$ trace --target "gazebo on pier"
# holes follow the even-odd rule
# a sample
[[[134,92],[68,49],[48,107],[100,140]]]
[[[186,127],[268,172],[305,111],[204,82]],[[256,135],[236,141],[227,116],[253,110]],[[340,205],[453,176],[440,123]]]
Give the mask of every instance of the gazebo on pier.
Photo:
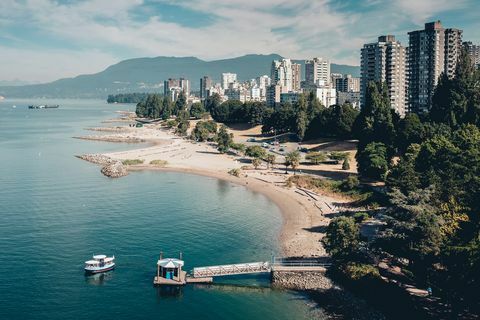
[[[157,273],[154,279],[154,285],[182,285],[186,284],[186,272],[181,269],[184,265],[184,261],[182,259],[180,254],[180,259],[172,258],[163,258],[163,254],[161,252],[160,258],[157,262]]]

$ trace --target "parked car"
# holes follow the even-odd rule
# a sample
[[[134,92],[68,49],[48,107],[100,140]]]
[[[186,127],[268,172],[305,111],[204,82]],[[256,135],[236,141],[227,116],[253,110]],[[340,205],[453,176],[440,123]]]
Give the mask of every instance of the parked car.
[[[248,140],[247,138],[247,142],[253,142],[257,141],[253,138],[249,138]]]
[[[262,147],[267,148],[269,147],[268,143],[264,142],[262,143]]]

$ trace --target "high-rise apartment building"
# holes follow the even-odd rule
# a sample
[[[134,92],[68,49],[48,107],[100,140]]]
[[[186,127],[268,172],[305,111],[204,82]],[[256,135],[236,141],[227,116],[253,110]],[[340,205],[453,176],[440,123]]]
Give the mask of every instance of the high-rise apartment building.
[[[480,68],[480,45],[476,45],[471,42],[464,42],[463,45],[469,56],[473,64],[477,66],[477,68]]]
[[[330,82],[333,88],[336,88],[336,80],[342,78],[343,78],[343,74],[337,73],[331,73],[330,78]]]
[[[178,79],[169,78],[169,79],[164,81],[164,95],[172,97],[172,91],[176,91],[178,92],[183,91],[183,92],[187,97],[188,98],[190,94],[190,83],[188,79],[182,78]]]
[[[237,82],[237,74],[233,73],[222,73],[221,80],[222,78],[222,87],[224,90],[229,88],[231,84],[233,84]]]
[[[272,84],[266,88],[266,105],[270,107],[274,107],[278,104],[280,103],[280,98],[282,90],[280,85]]]
[[[287,92],[292,91],[293,87],[292,80],[292,64],[290,59],[283,59],[281,60],[275,60],[272,62],[271,73],[272,85],[279,85],[282,92]]]
[[[348,74],[346,75],[335,79],[335,83],[334,87],[337,91],[342,92],[360,92],[360,78],[352,77],[352,76]]]
[[[445,29],[445,44],[444,48],[445,52],[444,63],[445,64],[444,71],[449,78],[453,78],[455,75],[457,63],[460,56],[461,50],[463,49],[462,42],[462,35],[463,31],[458,29]]]
[[[319,57],[309,60],[305,61],[305,75],[306,83],[310,85],[328,85],[330,82],[330,61]]]
[[[408,74],[409,112],[427,113],[431,106],[432,97],[440,75],[444,72],[450,77],[454,76],[457,63],[461,51],[462,31],[457,29],[444,29],[440,21],[426,23],[424,30],[409,32],[408,67]]]
[[[297,92],[301,90],[301,66],[300,64],[292,63],[292,91]]]
[[[360,97],[361,105],[364,105],[367,85],[370,81],[381,82],[385,82],[388,87],[388,91],[391,107],[401,116],[405,116],[406,106],[406,50],[399,41],[396,41],[393,35],[379,36],[377,42],[364,45],[361,51],[361,68],[360,91]]]
[[[206,99],[208,96],[208,92],[209,90],[212,86],[212,80],[209,76],[205,76],[200,79],[200,99]]]

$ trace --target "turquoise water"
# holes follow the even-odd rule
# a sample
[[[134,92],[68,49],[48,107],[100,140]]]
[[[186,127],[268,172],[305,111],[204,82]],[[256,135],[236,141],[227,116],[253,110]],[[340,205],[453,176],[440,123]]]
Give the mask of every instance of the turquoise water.
[[[26,106],[36,101],[0,100],[0,319],[153,319],[174,317],[180,319],[311,319],[314,312],[306,299],[298,293],[270,289],[268,278],[260,276],[234,277],[209,286],[192,285],[173,290],[154,288],[152,283],[159,252],[175,257],[182,250],[188,271],[195,266],[266,260],[278,249],[276,241],[281,224],[279,209],[265,197],[233,184],[205,177],[175,173],[141,172],[114,180],[101,176],[99,167],[75,158],[75,154],[111,151],[131,148],[127,145],[77,140],[70,137],[87,134],[85,127],[100,125],[100,121],[115,117],[114,111],[126,106],[108,105],[100,101],[53,101],[62,107],[55,110],[28,110]],[[83,264],[93,253],[116,254],[118,269],[107,274],[87,278],[83,272]]]

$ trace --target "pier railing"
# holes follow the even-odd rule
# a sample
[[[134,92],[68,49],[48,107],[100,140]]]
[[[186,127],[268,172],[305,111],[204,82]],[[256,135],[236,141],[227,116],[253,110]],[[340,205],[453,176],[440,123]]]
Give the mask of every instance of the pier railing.
[[[275,266],[296,267],[323,267],[327,268],[331,266],[330,260],[328,257],[314,258],[280,258],[274,257],[271,264],[274,268]]]
[[[227,265],[222,265],[203,267],[197,267],[193,269],[192,274],[194,278],[210,277],[232,275],[258,273],[271,272],[271,267],[269,262],[254,262],[252,263],[233,264]]]

